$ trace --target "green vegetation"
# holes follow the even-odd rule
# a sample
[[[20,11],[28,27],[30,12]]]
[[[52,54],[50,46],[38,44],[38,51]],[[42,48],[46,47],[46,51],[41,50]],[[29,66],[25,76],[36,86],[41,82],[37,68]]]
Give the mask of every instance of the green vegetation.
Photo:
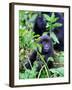
[[[43,63],[43,65],[38,73],[36,70],[36,68],[38,64],[36,63],[38,63],[37,60],[34,62],[33,67],[30,62],[31,68],[31,70],[27,69],[24,65],[25,62],[26,64],[26,61],[29,61],[29,57],[32,52],[38,48],[39,48],[40,53],[42,48],[40,44],[38,44],[39,39],[39,35],[35,35],[33,31],[32,31],[34,23],[34,21],[39,12],[25,11],[19,11],[19,79],[24,79],[39,78],[46,78],[63,77],[64,75],[64,52],[60,51],[62,52],[59,52],[55,51],[55,53],[54,57],[50,57],[48,58],[49,60],[54,62],[54,68],[50,69],[48,67],[45,61],[44,60],[43,54],[42,56],[38,51],[37,54],[38,56]],[[52,31],[54,28],[62,26],[62,24],[60,23],[55,22],[59,19],[58,18],[57,16],[56,18],[54,13],[52,13],[51,17],[45,14],[44,15],[45,19],[50,23],[47,23],[46,29],[47,27],[47,32],[43,32],[45,33],[43,34],[50,33],[50,36],[53,40],[53,44],[59,43],[58,39],[54,33]]]

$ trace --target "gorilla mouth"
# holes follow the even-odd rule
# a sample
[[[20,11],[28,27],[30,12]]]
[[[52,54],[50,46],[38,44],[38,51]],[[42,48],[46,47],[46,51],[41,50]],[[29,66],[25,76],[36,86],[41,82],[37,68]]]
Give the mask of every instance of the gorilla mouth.
[[[49,48],[44,48],[44,52],[48,52],[49,50]]]

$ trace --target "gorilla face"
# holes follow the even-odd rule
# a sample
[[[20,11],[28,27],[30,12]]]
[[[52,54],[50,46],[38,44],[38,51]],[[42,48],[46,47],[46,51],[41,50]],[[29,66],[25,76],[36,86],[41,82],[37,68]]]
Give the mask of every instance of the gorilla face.
[[[46,40],[45,39],[42,43],[43,48],[43,52],[48,52],[50,48],[50,41]]]
[[[41,36],[41,42],[40,42],[42,45],[42,52],[45,53],[45,54],[50,52],[52,48],[52,43],[50,37],[47,35],[43,35],[45,36]]]

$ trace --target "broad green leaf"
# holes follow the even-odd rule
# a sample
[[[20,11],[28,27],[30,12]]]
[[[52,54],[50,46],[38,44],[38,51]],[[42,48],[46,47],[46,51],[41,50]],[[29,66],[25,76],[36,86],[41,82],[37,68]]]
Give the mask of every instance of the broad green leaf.
[[[46,15],[45,13],[44,16],[47,21],[51,21],[51,20],[50,16]]]
[[[54,11],[51,16],[51,21],[54,20],[55,16]]]
[[[53,57],[49,57],[48,60],[49,61],[54,61]]]
[[[50,35],[51,38],[53,39],[54,43],[59,43],[58,39],[54,33],[52,32]]]
[[[45,32],[41,35],[47,35],[48,33],[49,32]]]
[[[60,23],[55,23],[54,25],[53,23],[53,28],[61,27],[63,25]]]
[[[54,68],[49,70],[53,73],[53,77],[63,77],[64,75],[64,67],[59,67],[61,68]]]

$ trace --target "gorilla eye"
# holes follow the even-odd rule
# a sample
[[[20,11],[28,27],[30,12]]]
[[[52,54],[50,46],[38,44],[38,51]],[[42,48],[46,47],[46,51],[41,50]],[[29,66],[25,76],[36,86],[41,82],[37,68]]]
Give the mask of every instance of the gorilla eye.
[[[46,40],[46,43],[49,43],[49,40]]]

